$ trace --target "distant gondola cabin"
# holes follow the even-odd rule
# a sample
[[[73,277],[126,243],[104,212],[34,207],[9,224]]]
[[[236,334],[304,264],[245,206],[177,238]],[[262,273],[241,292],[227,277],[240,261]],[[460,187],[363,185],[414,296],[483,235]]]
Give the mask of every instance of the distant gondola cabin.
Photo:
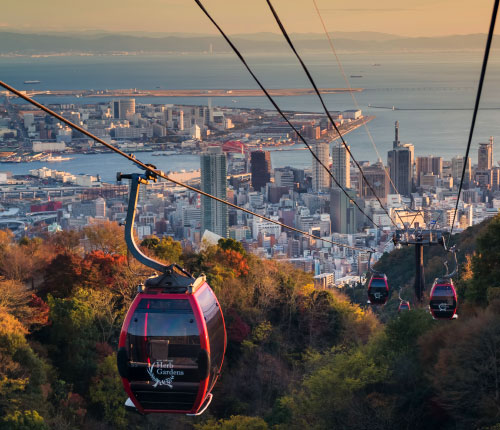
[[[378,305],[382,305],[386,303],[388,299],[389,295],[389,289],[386,275],[378,273],[372,275],[368,285],[368,297],[371,304]]]
[[[439,278],[434,281],[430,294],[430,311],[433,317],[437,319],[453,319],[455,316],[457,308],[457,294],[451,278]]]

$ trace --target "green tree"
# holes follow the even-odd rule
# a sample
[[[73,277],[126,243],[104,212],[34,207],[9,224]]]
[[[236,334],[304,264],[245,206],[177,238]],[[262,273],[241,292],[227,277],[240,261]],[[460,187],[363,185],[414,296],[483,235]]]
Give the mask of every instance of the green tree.
[[[81,392],[85,391],[96,369],[96,360],[95,345],[101,338],[95,319],[95,313],[87,297],[80,296],[63,299],[53,297],[49,294],[48,302],[52,324],[49,329],[49,340],[52,346],[51,350],[53,360],[60,370],[63,379],[74,384],[76,391]]]
[[[231,238],[222,238],[218,240],[218,245],[221,249],[226,250],[232,250],[238,252],[242,255],[246,255],[246,252],[244,248],[242,243]]]
[[[476,244],[476,253],[472,258],[472,268],[474,275],[468,284],[465,293],[466,299],[475,304],[485,306],[488,302],[488,288],[500,287],[500,266],[498,263],[500,260],[500,216],[495,216],[489,223],[484,231],[477,237]]]
[[[162,237],[160,241],[154,248],[154,254],[161,259],[166,262],[171,263],[181,263],[182,247],[179,241],[175,241],[172,237],[168,236],[166,237]]]
[[[201,424],[196,424],[195,427],[198,430],[268,430],[269,428],[266,422],[262,418],[258,417],[251,417],[245,416],[237,415],[235,416],[231,416],[230,419],[226,419],[216,420],[212,419],[205,422]]]
[[[42,390],[42,386],[46,381],[46,366],[43,362],[32,350],[25,338],[26,328],[15,318],[0,307],[0,416],[12,413],[22,408],[45,407]]]
[[[105,420],[115,428],[127,428],[126,410],[123,406],[126,399],[126,396],[123,390],[121,379],[118,373],[115,354],[107,356],[98,366],[96,374],[92,381],[89,392],[91,401],[95,404],[102,413]]]
[[[160,239],[157,236],[153,235],[151,236],[149,236],[143,239],[140,245],[141,246],[151,250],[155,250],[153,249],[160,243]]]
[[[386,379],[388,375],[388,367],[376,362],[367,352],[366,348],[357,348],[352,351],[346,352],[333,351],[322,357],[321,361],[326,363],[312,371],[294,393],[281,399],[281,407],[288,411],[288,420],[282,428],[301,429],[305,428],[316,429],[338,428],[343,429],[364,427],[357,425],[369,416],[374,429],[384,427],[376,426],[376,412],[380,405],[380,400],[374,401],[372,396],[370,413],[361,414],[359,399],[364,399],[371,393],[370,387]]]
[[[500,407],[500,316],[496,310],[490,309],[466,321],[440,327],[437,331],[431,332],[421,340],[422,350],[431,352],[426,354],[426,360],[429,378],[433,385],[436,393],[436,401],[449,415],[452,419],[456,428],[460,430],[497,424]]]
[[[176,263],[180,263],[182,254],[182,247],[180,242],[176,241],[170,236],[159,238],[155,236],[144,238],[140,245],[152,251],[154,255],[169,264]]]

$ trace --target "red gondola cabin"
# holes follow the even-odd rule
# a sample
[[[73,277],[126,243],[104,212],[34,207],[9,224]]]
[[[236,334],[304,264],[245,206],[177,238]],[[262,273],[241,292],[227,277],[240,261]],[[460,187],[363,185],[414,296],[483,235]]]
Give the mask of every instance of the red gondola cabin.
[[[148,279],[144,290],[136,296],[126,316],[119,339],[118,366],[125,390],[129,397],[127,404],[135,407],[141,414],[154,413],[169,413],[200,414],[205,410],[212,398],[211,391],[220,373],[226,346],[226,332],[223,316],[217,298],[203,277],[196,279],[176,271],[154,278]]]
[[[434,281],[430,294],[430,312],[435,319],[451,319],[455,318],[457,306],[457,295],[451,278],[439,278]]]
[[[398,312],[407,311],[409,311],[411,309],[410,304],[408,301],[401,301],[398,308]]]
[[[369,303],[377,305],[382,305],[386,303],[388,299],[389,295],[389,289],[386,274],[376,273],[371,276],[368,287],[368,291]]]

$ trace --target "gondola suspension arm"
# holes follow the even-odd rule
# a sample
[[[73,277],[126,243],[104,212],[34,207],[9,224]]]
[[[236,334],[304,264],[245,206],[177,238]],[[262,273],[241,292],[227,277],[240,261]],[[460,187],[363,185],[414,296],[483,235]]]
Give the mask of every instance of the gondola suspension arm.
[[[133,234],[133,230],[138,197],[140,187],[141,183],[145,185],[152,181],[156,182],[157,176],[153,171],[146,171],[146,173],[141,174],[137,173],[131,174],[127,174],[117,173],[117,180],[120,181],[123,179],[130,179],[130,191],[127,214],[125,226],[125,238],[127,247],[135,259],[146,266],[163,273],[166,271],[168,266],[157,261],[147,256],[140,250],[135,241]]]

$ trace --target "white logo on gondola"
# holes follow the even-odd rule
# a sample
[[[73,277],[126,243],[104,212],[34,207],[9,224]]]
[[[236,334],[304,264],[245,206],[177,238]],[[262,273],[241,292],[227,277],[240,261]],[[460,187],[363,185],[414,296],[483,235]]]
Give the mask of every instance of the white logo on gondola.
[[[448,306],[447,305],[446,303],[440,303],[439,306],[439,310],[442,311],[446,311]]]
[[[162,386],[166,386],[173,389],[173,383],[175,376],[184,376],[184,371],[179,370],[175,370],[173,365],[172,360],[162,361],[163,360],[158,360],[153,363],[148,365],[147,371],[153,383],[153,387]]]

